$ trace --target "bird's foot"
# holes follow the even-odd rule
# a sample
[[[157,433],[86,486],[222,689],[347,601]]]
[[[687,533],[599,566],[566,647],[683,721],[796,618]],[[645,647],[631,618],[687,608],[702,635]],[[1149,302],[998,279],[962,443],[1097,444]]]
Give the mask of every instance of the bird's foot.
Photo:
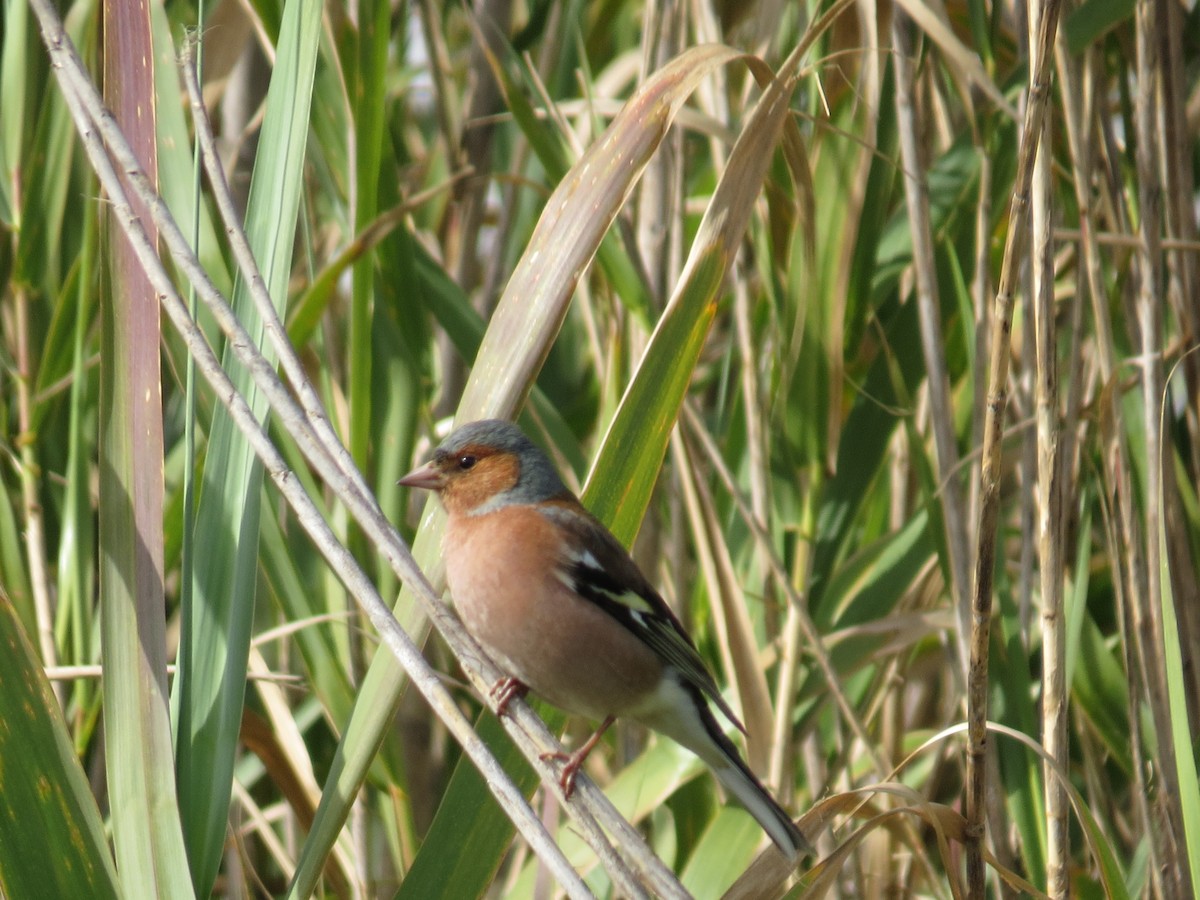
[[[503,717],[507,712],[508,706],[512,700],[524,697],[528,692],[528,687],[518,679],[511,676],[500,678],[493,686],[489,694],[496,704],[495,710],[497,717]]]
[[[571,754],[561,751],[552,751],[539,755],[543,761],[556,760],[566,761],[559,779],[565,799],[569,800],[573,793],[577,774],[583,763],[606,731],[614,721],[615,716],[608,716],[594,734],[577,750]]]
[[[565,764],[560,774],[559,781],[565,798],[569,800],[574,790],[576,776],[586,756],[579,751],[570,755],[563,751],[550,751],[539,755],[540,760],[548,762],[554,760],[563,761]]]

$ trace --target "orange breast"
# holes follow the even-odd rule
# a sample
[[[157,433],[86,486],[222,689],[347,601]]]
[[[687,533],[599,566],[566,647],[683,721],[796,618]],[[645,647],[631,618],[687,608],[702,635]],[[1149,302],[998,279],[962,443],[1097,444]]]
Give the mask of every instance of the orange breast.
[[[545,517],[531,507],[511,506],[483,516],[454,516],[446,529],[444,548],[448,584],[455,605],[467,629],[503,669],[529,686],[534,692],[565,711],[598,720],[610,715],[622,715],[657,687],[663,672],[657,656],[620,623],[589,601],[578,596],[553,574],[559,563],[557,533]]]

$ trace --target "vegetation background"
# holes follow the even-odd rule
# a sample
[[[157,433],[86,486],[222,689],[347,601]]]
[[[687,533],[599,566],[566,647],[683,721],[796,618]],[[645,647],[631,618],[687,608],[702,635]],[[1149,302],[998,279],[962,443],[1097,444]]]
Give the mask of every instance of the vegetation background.
[[[78,0],[58,10],[114,117],[99,116],[42,0],[3,0],[0,44],[0,891],[7,896],[372,896],[731,895],[1191,897],[1200,866],[1195,734],[1200,733],[1200,430],[1195,179],[1200,30],[1195,9],[1164,0],[1021,3],[587,2],[567,0],[150,3]],[[700,765],[679,748],[625,725],[593,755],[588,772],[650,845],[606,819],[607,802],[585,787],[568,812],[526,762],[549,738],[523,706],[503,729],[478,700],[488,675],[456,632],[385,522],[393,522],[437,585],[438,513],[394,485],[452,420],[516,413],[624,541],[687,623],[749,728],[747,755],[820,849],[790,883],[745,812],[725,805]],[[220,214],[222,191],[194,160],[195,119],[180,67],[193,30],[219,157],[262,278],[252,277]],[[281,363],[303,410],[270,385],[280,346],[249,370],[233,357],[263,340],[267,293],[299,358]],[[213,388],[211,359],[188,357],[176,287],[234,380]],[[154,214],[164,270],[120,226]],[[221,293],[251,334],[234,338],[207,302]],[[149,204],[117,196],[156,183],[179,233]],[[382,617],[381,596],[441,678]],[[318,398],[350,456],[339,455],[312,401]],[[476,773],[489,747],[511,775]],[[590,816],[608,822],[616,850],[606,850]],[[126,134],[148,182],[113,135]]]

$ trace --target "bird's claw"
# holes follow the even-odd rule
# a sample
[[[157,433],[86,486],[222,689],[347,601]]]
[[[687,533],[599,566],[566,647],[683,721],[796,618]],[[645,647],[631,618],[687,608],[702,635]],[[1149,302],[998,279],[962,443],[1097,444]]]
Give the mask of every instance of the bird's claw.
[[[586,751],[590,751],[591,747],[587,747],[571,755],[562,751],[551,751],[540,754],[539,758],[546,762],[553,760],[563,761],[565,764],[560,774],[559,783],[565,799],[569,800],[574,792],[576,777],[587,755]]]
[[[539,756],[544,762],[553,759],[564,760],[565,764],[560,776],[560,785],[563,791],[565,799],[569,800],[573,793],[577,774],[583,763],[606,731],[612,724],[615,718],[610,714],[587,741],[571,755],[559,750],[546,752]]]
[[[507,676],[498,680],[493,686],[490,692],[490,696],[495,702],[495,712],[498,717],[503,717],[507,712],[508,707],[512,700],[525,697],[529,688],[517,678],[511,676]]]

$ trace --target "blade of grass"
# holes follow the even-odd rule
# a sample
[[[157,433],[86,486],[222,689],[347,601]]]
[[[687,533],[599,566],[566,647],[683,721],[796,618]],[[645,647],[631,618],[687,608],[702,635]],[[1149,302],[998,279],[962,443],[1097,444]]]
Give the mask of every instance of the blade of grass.
[[[58,596],[56,640],[66,664],[93,663],[95,607],[93,603],[96,565],[94,516],[89,493],[90,462],[94,457],[95,433],[85,428],[85,416],[90,409],[91,386],[84,362],[84,353],[94,314],[94,302],[86,280],[81,278],[74,291],[74,335],[67,443],[68,449],[62,525],[57,556]],[[98,231],[95,217],[88,217],[80,262],[81,271],[92,272],[96,270]],[[88,710],[98,703],[97,685],[86,679],[78,679],[72,689],[72,700],[77,711]],[[92,731],[87,726],[75,729],[75,748],[81,755],[89,743]]]
[[[163,477],[159,308],[157,294],[110,206],[107,215],[108,285],[101,307],[100,481],[100,580],[105,752],[114,841],[119,873],[131,897],[183,897],[191,895],[191,883],[178,806],[167,702],[162,515]],[[127,133],[144,171],[153,182],[156,168],[151,36],[148,9],[134,2],[104,4],[104,95],[118,125]],[[155,233],[144,205],[133,206],[149,235]]]
[[[41,896],[115,898],[122,895],[100,815],[86,777],[78,761],[57,702],[8,595],[0,589],[0,721],[0,794],[5,798],[0,813],[0,893],[12,898]],[[54,865],[47,865],[46,848],[54,848]]]
[[[13,275],[18,284],[36,285],[53,292],[61,265],[62,242],[55,238],[63,233],[70,179],[63,175],[71,170],[75,147],[71,134],[70,115],[59,97],[53,95],[37,107],[35,133],[27,158],[18,160],[22,168],[19,205],[13,212],[21,227]],[[72,36],[82,30],[77,23]],[[28,65],[27,74],[35,67]]]
[[[755,856],[755,850],[762,840],[761,829],[749,814],[735,807],[727,807],[720,810],[703,834],[683,872],[682,880],[697,900],[705,898],[719,898],[741,876]]]
[[[197,894],[208,895],[215,879],[225,841],[234,758],[240,727],[257,574],[262,467],[228,415],[222,409],[213,418],[195,525],[193,571],[182,574],[191,584],[190,598],[183,612],[178,672],[172,701],[176,721],[180,799]],[[269,293],[280,311],[285,303],[301,189],[311,94],[321,30],[321,5],[293,0],[285,5],[246,213],[246,231]],[[257,346],[262,346],[262,326],[243,280],[237,279],[233,307]],[[268,407],[246,372],[227,355],[225,365],[237,387],[261,421]]]
[[[391,4],[382,0],[358,0],[357,66],[353,83],[353,97],[356,158],[354,162],[355,190],[353,197],[355,232],[363,232],[378,212],[378,188],[384,131],[385,69],[389,44],[389,27]],[[374,254],[368,250],[354,261],[347,355],[349,366],[349,451],[361,469],[366,470],[371,428],[371,361],[370,342],[375,273]]]
[[[744,126],[694,240],[685,267],[610,426],[593,470],[607,469],[604,480],[589,478],[584,502],[627,545],[638,531],[685,393],[717,309],[717,301],[726,274],[735,257],[788,115],[788,101],[795,84],[795,69],[808,42],[801,44],[764,92]]]
[[[1194,744],[1195,735],[1189,720],[1187,697],[1187,688],[1171,572],[1171,562],[1166,533],[1166,516],[1159,518],[1156,536],[1159,546],[1161,620],[1163,631],[1164,665],[1170,715],[1170,733],[1159,740],[1170,740],[1174,748],[1175,777],[1179,792],[1179,813],[1184,825],[1182,856],[1193,884],[1200,880],[1200,778],[1198,774]],[[1161,496],[1163,488],[1161,470],[1156,488],[1160,495],[1160,502],[1166,505],[1166,498]]]
[[[0,105],[5,111],[7,121],[24,124],[30,62],[27,53],[32,35],[29,27],[27,3],[23,0],[5,0],[5,27],[0,53]],[[23,144],[28,138],[23,128],[7,127],[0,131],[0,224],[20,227],[20,208],[15,202],[22,159]]]

